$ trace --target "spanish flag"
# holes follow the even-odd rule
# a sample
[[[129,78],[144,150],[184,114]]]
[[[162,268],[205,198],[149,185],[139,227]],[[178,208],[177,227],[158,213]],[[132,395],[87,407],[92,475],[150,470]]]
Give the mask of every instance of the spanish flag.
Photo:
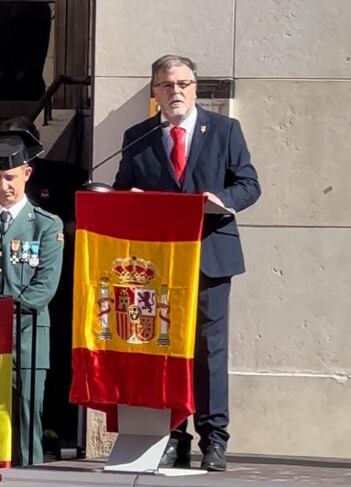
[[[109,412],[117,410],[116,404],[121,404],[171,410],[171,429],[194,412],[193,383],[193,364],[204,197],[200,195],[146,192],[113,192],[109,193],[77,193],[77,224],[75,250],[73,330],[73,375],[70,398],[72,402]]]
[[[13,301],[9,298],[2,298],[0,301],[0,468],[6,468],[11,466],[11,413],[12,391],[12,347],[13,325]]]

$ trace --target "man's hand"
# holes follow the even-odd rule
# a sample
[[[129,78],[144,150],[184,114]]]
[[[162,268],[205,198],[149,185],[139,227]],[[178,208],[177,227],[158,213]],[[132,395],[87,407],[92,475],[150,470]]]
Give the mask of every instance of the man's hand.
[[[203,192],[204,196],[207,197],[208,200],[222,207],[224,207],[224,205],[222,201],[215,195],[213,193],[207,192]]]

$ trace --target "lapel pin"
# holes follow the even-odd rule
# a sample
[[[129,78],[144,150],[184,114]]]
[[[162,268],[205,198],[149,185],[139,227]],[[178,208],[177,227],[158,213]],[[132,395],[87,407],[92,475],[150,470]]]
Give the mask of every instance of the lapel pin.
[[[205,134],[207,130],[207,126],[206,125],[202,125],[201,124],[200,129],[201,134]]]

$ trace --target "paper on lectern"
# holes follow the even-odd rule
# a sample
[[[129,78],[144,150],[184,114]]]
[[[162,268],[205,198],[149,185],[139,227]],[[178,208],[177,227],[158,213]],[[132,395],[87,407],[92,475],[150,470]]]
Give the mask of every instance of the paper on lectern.
[[[218,214],[229,215],[233,215],[235,214],[235,210],[231,208],[224,207],[213,202],[209,200],[207,200],[205,204],[205,214]]]

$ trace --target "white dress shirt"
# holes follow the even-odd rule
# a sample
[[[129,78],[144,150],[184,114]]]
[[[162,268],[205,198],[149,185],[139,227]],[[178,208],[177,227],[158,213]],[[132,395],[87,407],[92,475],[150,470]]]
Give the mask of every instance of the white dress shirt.
[[[193,109],[185,120],[178,126],[186,130],[185,139],[186,159],[188,159],[191,144],[197,118],[197,110],[195,106]],[[162,128],[162,138],[166,152],[169,158],[173,147],[173,140],[170,132],[174,125],[170,124],[168,127]],[[161,123],[167,120],[161,112],[161,117],[160,119]]]
[[[24,207],[26,204],[28,200],[26,195],[24,194],[22,198],[12,206],[10,208],[2,207],[4,206],[0,205],[0,214],[2,211],[6,211],[10,212],[11,215],[13,220],[17,217],[20,212]]]

